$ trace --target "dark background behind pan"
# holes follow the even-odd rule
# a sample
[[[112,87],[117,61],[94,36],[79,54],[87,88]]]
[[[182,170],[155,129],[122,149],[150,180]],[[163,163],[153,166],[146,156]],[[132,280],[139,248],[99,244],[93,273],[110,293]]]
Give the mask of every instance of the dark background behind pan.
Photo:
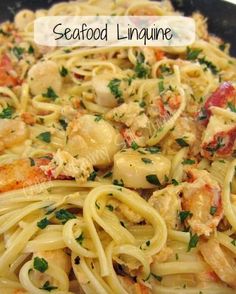
[[[222,38],[227,42],[231,42],[231,54],[236,55],[236,5],[222,0],[171,0],[175,8],[183,12],[187,15],[189,15],[194,11],[198,10],[199,11],[208,18],[209,31],[214,34]],[[19,1],[11,0],[0,0],[0,22],[10,19],[12,20],[16,12],[23,8],[28,8],[34,10],[41,8],[46,8],[50,7],[53,3],[62,2],[59,0],[17,0]]]

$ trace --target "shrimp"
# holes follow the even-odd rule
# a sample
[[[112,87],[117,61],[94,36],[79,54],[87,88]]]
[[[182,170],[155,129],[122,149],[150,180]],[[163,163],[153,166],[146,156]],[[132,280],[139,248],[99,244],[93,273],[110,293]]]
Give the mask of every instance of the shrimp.
[[[13,65],[12,65],[11,61],[7,55],[3,55],[0,59],[0,86],[5,86],[9,87],[11,86],[15,86],[19,84],[19,80],[15,77],[10,74],[11,73],[13,69]]]
[[[26,125],[23,121],[17,120],[5,119],[1,119],[0,122],[0,150],[4,150],[5,149],[10,148],[13,146],[21,143],[27,139],[29,134]]]
[[[234,259],[230,254],[229,251],[220,246],[219,242],[213,238],[212,238],[207,241],[206,242],[202,241],[199,246],[199,249],[203,257],[207,264],[211,265],[210,266],[221,280],[226,283],[230,286],[234,288],[236,288],[236,263]]]
[[[0,192],[4,192],[12,190],[18,189],[37,184],[50,180],[50,178],[44,174],[44,172],[38,166],[42,164],[48,162],[48,159],[40,159],[36,160],[30,159],[20,159],[13,162],[14,163],[7,164],[0,166]]]
[[[48,88],[52,88],[57,94],[60,92],[62,85],[62,78],[59,72],[59,69],[56,63],[52,61],[48,60],[46,61],[40,62],[32,66],[28,73],[28,81],[30,89],[33,95],[38,95],[47,92]]]
[[[189,212],[189,216],[186,221],[193,231],[200,235],[205,234],[203,235],[209,236],[212,231],[216,228],[223,216],[223,209],[221,201],[221,191],[220,187],[216,181],[212,179],[207,171],[194,169],[187,170],[188,180],[189,184],[184,185],[183,190],[182,207],[184,210]]]

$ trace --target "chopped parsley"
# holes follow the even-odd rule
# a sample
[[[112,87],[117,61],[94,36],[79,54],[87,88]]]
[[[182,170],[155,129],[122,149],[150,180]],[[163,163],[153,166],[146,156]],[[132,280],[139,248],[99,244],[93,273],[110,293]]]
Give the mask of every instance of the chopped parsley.
[[[114,79],[113,79],[108,83],[108,87],[113,95],[117,99],[118,103],[123,103],[124,101],[122,97],[123,94],[120,88],[120,86],[121,80],[116,78]]]
[[[48,281],[46,281],[42,287],[40,289],[51,292],[53,290],[58,289],[58,287],[52,285],[51,286],[49,281]]]
[[[153,162],[151,159],[147,158],[141,158],[142,161],[146,164],[152,164]]]
[[[216,213],[217,209],[217,207],[213,206],[211,206],[210,210],[210,214],[213,215]]]
[[[67,128],[68,124],[64,119],[59,119],[59,122],[63,129],[64,130],[68,129]]]
[[[198,116],[198,120],[203,120],[207,119],[208,115],[206,110],[205,107],[202,107]]]
[[[140,107],[144,108],[146,105],[146,103],[143,99],[139,104]]]
[[[192,216],[192,213],[189,211],[181,211],[180,213],[179,211],[179,217],[182,224],[187,218]]]
[[[151,274],[154,278],[160,282],[161,282],[163,278],[161,276],[153,274],[152,272]]]
[[[2,34],[4,36],[10,36],[10,33],[6,32],[1,29],[0,30],[0,34]]]
[[[30,54],[34,54],[34,49],[31,44],[28,49],[28,53]]]
[[[12,118],[12,116],[14,112],[14,108],[10,106],[6,106],[8,107],[4,108],[0,114],[0,119],[8,119]]]
[[[96,117],[95,117],[94,121],[97,122],[101,120],[102,119],[102,115],[95,114]]]
[[[75,215],[64,209],[60,209],[60,210],[55,212],[55,215],[57,219],[62,221],[62,224],[65,224],[67,221],[71,219],[75,219],[76,217]]]
[[[138,144],[134,141],[131,142],[131,147],[133,150],[137,150],[139,148]]]
[[[165,73],[172,74],[173,72],[172,68],[166,65],[167,64],[162,64],[160,67],[160,69],[161,73]]]
[[[30,162],[30,166],[35,166],[35,162],[33,158],[29,157]]]
[[[217,74],[219,72],[219,68],[218,70],[217,68],[211,61],[207,60],[206,59],[204,56],[203,58],[199,58],[198,60],[200,64],[206,65],[206,67],[210,69],[213,74]]]
[[[50,143],[51,141],[51,133],[49,132],[42,132],[44,133],[40,133],[36,138],[47,143]]]
[[[15,55],[18,60],[21,59],[24,52],[24,48],[18,47],[16,47],[16,46],[12,48],[12,51],[14,55]]]
[[[196,247],[199,240],[199,237],[195,232],[194,236],[190,231],[190,240],[188,246],[188,251],[187,249],[188,253],[191,249]]]
[[[106,173],[103,177],[103,178],[107,178],[112,176],[112,172],[110,171]]]
[[[35,257],[33,263],[33,265],[34,269],[42,273],[44,273],[48,268],[48,262],[43,258]]]
[[[146,147],[145,150],[146,151],[150,152],[152,154],[159,153],[161,150],[162,149],[158,146],[153,146],[149,147]]]
[[[98,172],[95,171],[91,172],[91,173],[87,179],[89,181],[94,181],[96,179],[97,173]]]
[[[158,178],[155,174],[151,174],[146,176],[146,180],[150,183],[157,186],[161,186],[161,184]]]
[[[106,208],[111,211],[115,210],[113,209],[115,208],[111,205],[106,205]]]
[[[149,247],[151,242],[150,241],[149,239],[147,242],[146,240],[146,246]]]
[[[122,179],[118,180],[119,179],[114,179],[113,181],[113,185],[115,185],[123,187],[124,185],[124,183]]]
[[[123,221],[120,221],[121,227],[122,225],[125,229],[126,227]]]
[[[202,49],[197,48],[193,49],[189,47],[187,47],[186,58],[188,60],[193,60],[197,59],[199,55],[202,51]]]
[[[206,151],[210,152],[212,156],[213,156],[215,152],[217,152],[220,148],[225,146],[225,144],[223,142],[223,138],[221,137],[217,137],[217,141],[215,146],[208,146],[204,149],[206,149]]]
[[[174,186],[180,185],[179,184],[179,183],[176,179],[172,179],[171,182]]]
[[[175,140],[180,147],[187,147],[190,145],[182,138],[178,138]]]
[[[46,218],[43,219],[38,222],[37,221],[37,226],[41,229],[45,229],[50,223],[50,221]]]
[[[149,74],[149,69],[146,64],[145,66],[144,60],[145,62],[145,58],[143,54],[144,53],[140,53],[137,57],[137,62],[134,69],[136,74],[138,78],[147,78]]]
[[[231,240],[231,244],[235,246],[236,246],[236,240],[235,238],[232,242]]]
[[[82,232],[79,237],[76,238],[76,240],[81,246],[83,242],[85,237],[84,236],[83,232]]]
[[[59,97],[58,96],[55,92],[52,87],[48,87],[50,88],[47,88],[47,92],[42,94],[42,96],[51,100],[53,101],[57,100],[55,99]]]
[[[100,209],[100,206],[97,202],[96,200],[95,205],[97,209]]]
[[[66,69],[63,65],[62,68],[60,70],[60,74],[62,77],[66,77],[68,74],[68,72],[67,67]]]
[[[224,51],[226,47],[226,43],[223,43],[219,45],[219,49],[222,51]]]
[[[178,260],[179,260],[179,256],[177,252],[175,255],[175,259]]]
[[[236,107],[232,102],[228,102],[227,107],[228,105],[228,107],[231,111],[236,113]]]
[[[78,255],[74,260],[74,262],[76,265],[80,264],[80,257]]]
[[[159,93],[162,93],[164,90],[164,84],[163,80],[161,81],[159,81],[158,85]]]
[[[195,164],[195,160],[189,159],[184,159],[182,162],[183,165],[190,165]]]

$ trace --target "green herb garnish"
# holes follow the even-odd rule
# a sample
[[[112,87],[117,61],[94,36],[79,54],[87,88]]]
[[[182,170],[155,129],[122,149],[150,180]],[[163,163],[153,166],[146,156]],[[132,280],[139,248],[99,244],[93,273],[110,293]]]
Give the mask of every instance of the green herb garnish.
[[[100,121],[102,119],[102,115],[95,114],[97,115],[94,116],[96,116],[94,120],[96,122]]]
[[[56,218],[62,221],[62,224],[65,224],[68,220],[73,219],[77,218],[76,217],[75,215],[64,209],[60,209],[60,210],[55,212],[55,214]]]
[[[30,54],[34,54],[34,49],[31,44],[28,49],[28,53]]]
[[[171,182],[174,186],[180,185],[179,184],[179,183],[176,179],[172,179]]]
[[[146,164],[152,164],[153,162],[151,159],[147,158],[141,158],[142,161]]]
[[[112,205],[106,205],[106,208],[111,211],[115,210],[114,209]]]
[[[64,119],[59,119],[59,122],[63,129],[64,130],[68,129],[67,128],[68,124]]]
[[[122,97],[123,94],[120,88],[120,85],[121,81],[122,80],[114,78],[116,79],[112,79],[108,84],[108,87],[113,95],[117,99],[118,103],[123,103],[124,101]]]
[[[62,77],[66,77],[68,75],[68,71],[63,65],[62,68],[60,70],[60,74]]]
[[[91,172],[91,173],[87,179],[89,181],[94,181],[97,175],[97,173],[98,172],[95,171]]]
[[[161,276],[153,274],[152,272],[151,274],[154,278],[160,282],[161,282],[163,278]]]
[[[180,147],[187,147],[190,145],[182,138],[178,138],[174,141],[176,141]]]
[[[206,59],[204,56],[203,58],[199,58],[198,60],[200,64],[206,65],[206,67],[210,69],[213,74],[217,74],[219,72],[219,68],[218,70],[217,68],[211,61],[207,60]]]
[[[161,184],[158,178],[155,174],[149,174],[151,175],[147,175],[146,178],[147,181],[152,184],[160,187],[161,185]]]
[[[134,141],[131,142],[131,147],[133,150],[137,150],[139,148],[138,144]]]
[[[190,165],[195,164],[195,160],[189,159],[184,159],[182,162],[183,165]]]
[[[196,234],[192,235],[191,231],[190,234],[190,240],[188,246],[188,251],[187,249],[188,253],[191,249],[196,247],[199,240],[199,236]]]
[[[41,221],[37,222],[37,226],[41,229],[45,229],[50,223],[50,221],[46,218],[42,219]]]
[[[83,242],[85,237],[84,236],[83,232],[82,232],[79,237],[76,238],[76,240],[81,246]]]
[[[194,48],[187,47],[186,58],[188,60],[193,60],[197,59],[199,55],[202,51],[203,50],[198,48],[192,49]]]
[[[213,206],[211,206],[210,209],[210,214],[213,215],[216,213],[217,209],[217,207]]]
[[[161,81],[159,81],[158,85],[159,93],[162,93],[164,90],[164,84],[163,80]]]
[[[189,211],[181,211],[180,213],[179,211],[179,217],[182,224],[187,218],[192,216],[192,213]]]
[[[48,262],[43,258],[35,257],[33,263],[33,265],[34,269],[42,273],[44,273],[48,268]]]
[[[51,100],[53,101],[57,100],[55,99],[59,97],[58,96],[55,92],[52,87],[48,87],[50,88],[47,88],[47,92],[42,94],[42,96]]]
[[[122,179],[118,180],[119,179],[114,179],[113,181],[113,185],[115,185],[123,187],[124,185],[124,183]]]
[[[50,285],[49,281],[46,281],[42,287],[40,289],[51,292],[53,290],[58,289],[58,287],[51,285]]]
[[[21,59],[24,52],[24,48],[18,47],[16,47],[16,46],[12,48],[12,51],[14,55],[15,55],[18,60]]]
[[[149,74],[149,67],[144,63],[145,59],[144,55],[141,52],[137,57],[137,62],[135,66],[134,70],[138,78],[147,78]]]
[[[228,105],[228,107],[231,111],[236,113],[236,107],[232,102],[228,102],[227,107]]]
[[[151,154],[159,153],[161,150],[162,149],[158,146],[153,146],[149,147],[147,147],[146,146],[145,151],[152,153]]]
[[[51,141],[51,133],[49,132],[42,132],[44,133],[40,133],[36,138],[47,143],[50,143]]]
[[[5,107],[7,108],[4,108],[0,114],[0,119],[8,119],[12,118],[12,116],[14,112],[14,108],[13,108],[9,106]]]

